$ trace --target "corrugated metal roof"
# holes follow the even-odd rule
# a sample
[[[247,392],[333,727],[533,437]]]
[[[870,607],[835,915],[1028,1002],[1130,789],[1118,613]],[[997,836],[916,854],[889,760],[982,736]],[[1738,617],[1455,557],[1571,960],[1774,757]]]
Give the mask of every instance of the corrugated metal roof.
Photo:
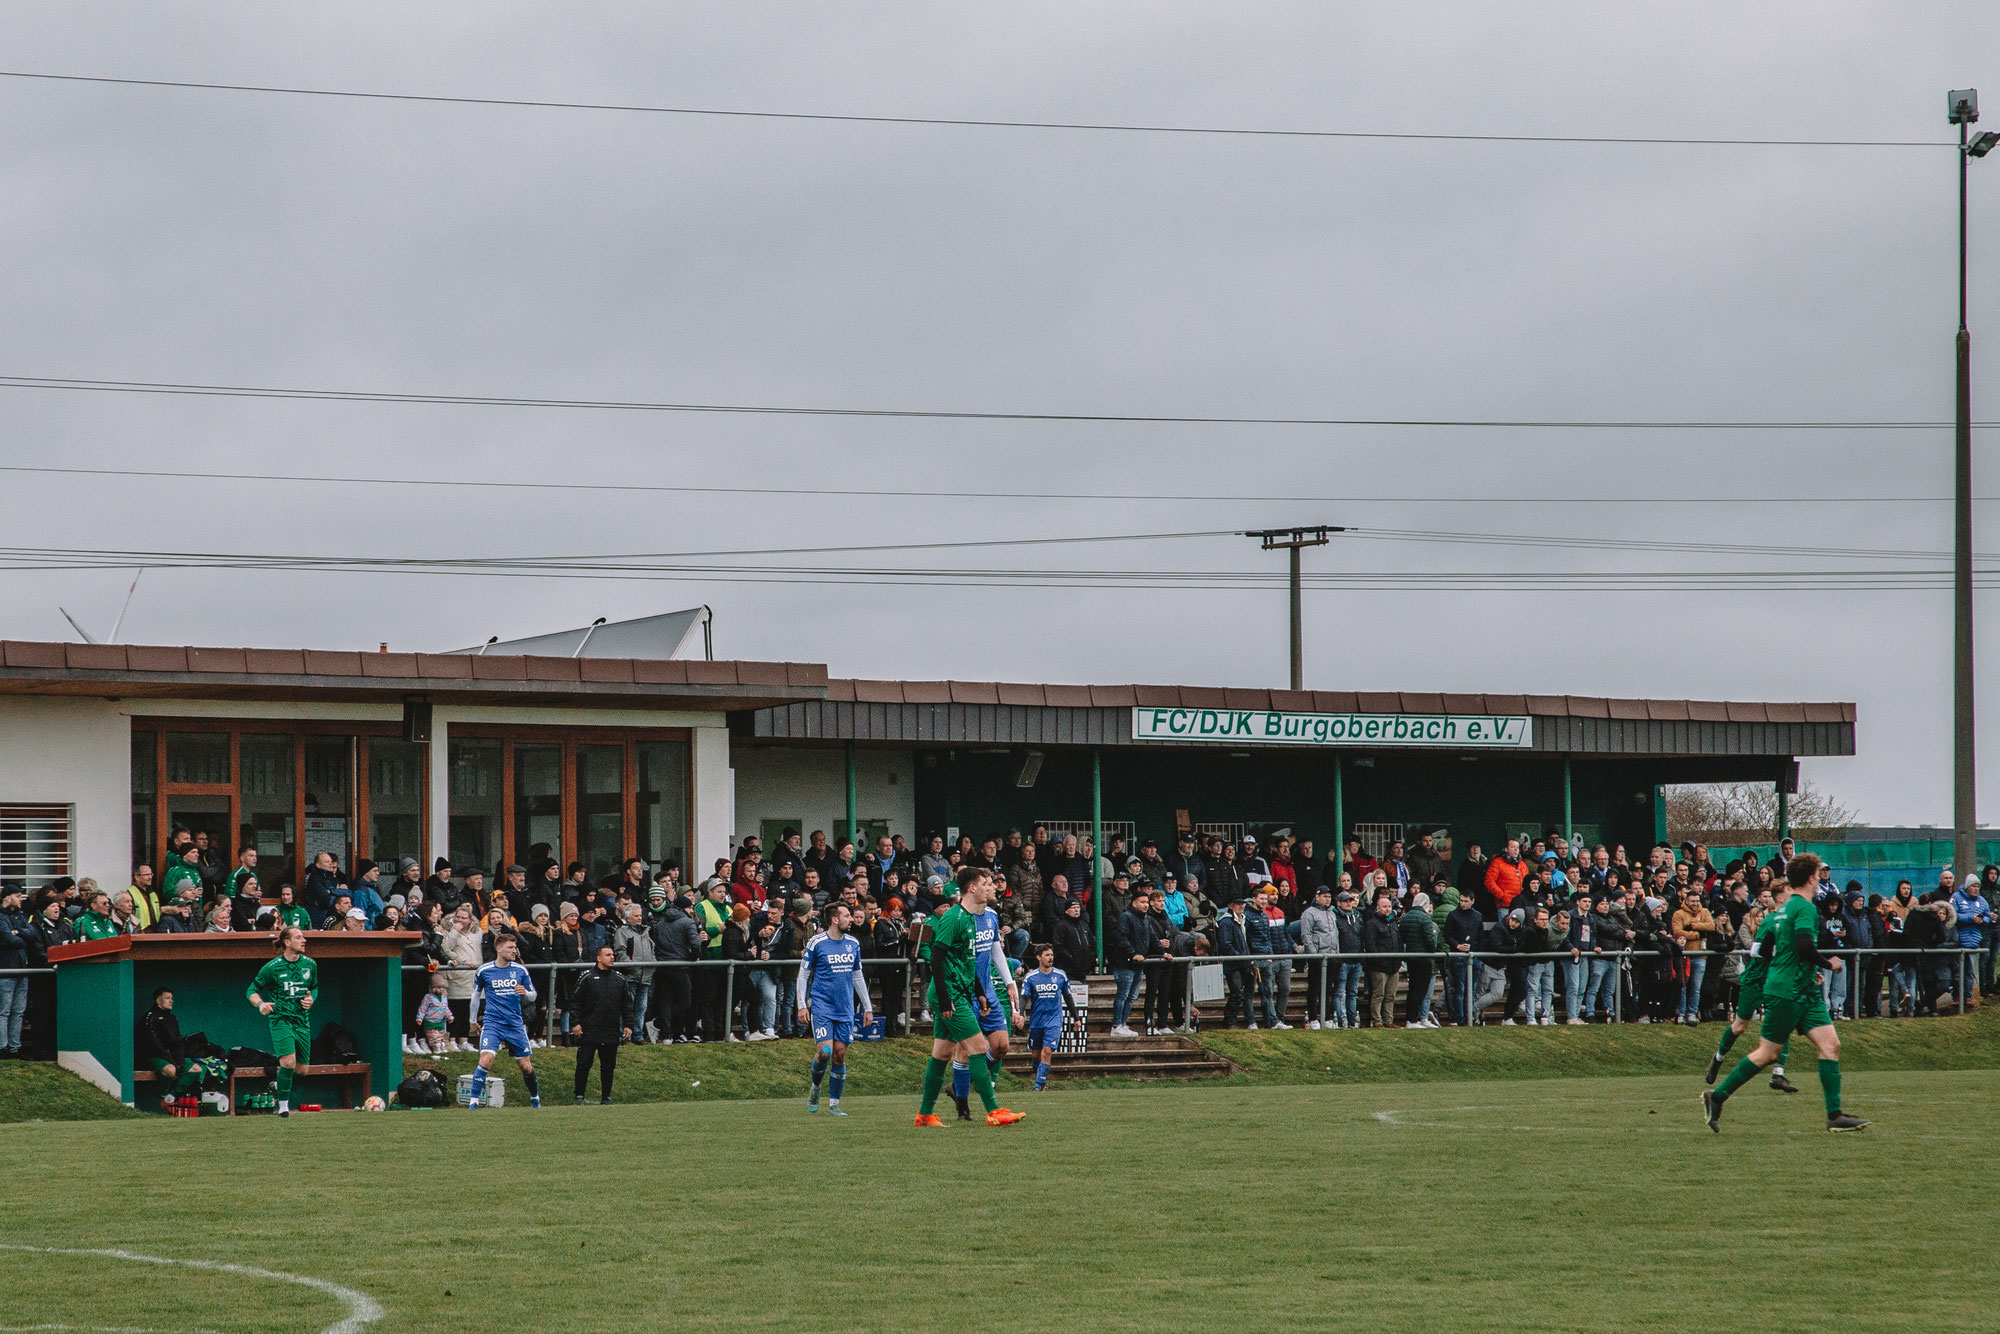
[[[828,681],[828,700],[891,704],[994,703],[1031,707],[1192,707],[1336,713],[1488,714],[1607,719],[1728,721],[1742,723],[1855,722],[1855,705],[1850,702],[1771,702],[1666,700],[1554,695],[1445,694],[1422,692],[1289,691],[1281,689],[1155,685],[1074,685],[945,681],[905,682],[833,678]]]

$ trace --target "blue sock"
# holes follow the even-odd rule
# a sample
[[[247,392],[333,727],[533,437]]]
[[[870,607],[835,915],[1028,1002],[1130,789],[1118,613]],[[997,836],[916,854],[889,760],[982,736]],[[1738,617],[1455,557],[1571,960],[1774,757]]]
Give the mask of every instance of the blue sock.
[[[486,1068],[480,1067],[474,1071],[471,1093],[471,1097],[476,1100],[483,1096],[488,1077],[488,1072]]]
[[[532,1101],[539,1098],[538,1076],[534,1070],[523,1071],[523,1080]]]
[[[1036,1065],[1034,1080],[1034,1089],[1039,1090],[1044,1088],[1051,1066],[1046,1062],[1041,1062]]]
[[[812,1064],[811,1073],[813,1087],[817,1089],[821,1084],[829,1065],[830,1057],[823,1053],[816,1057]]]
[[[954,1097],[960,1099],[969,1097],[971,1084],[969,1062],[952,1061],[951,1068]]]
[[[843,1064],[830,1067],[830,1078],[829,1091],[831,1100],[837,1102],[841,1098],[844,1087],[845,1073],[845,1066]]]

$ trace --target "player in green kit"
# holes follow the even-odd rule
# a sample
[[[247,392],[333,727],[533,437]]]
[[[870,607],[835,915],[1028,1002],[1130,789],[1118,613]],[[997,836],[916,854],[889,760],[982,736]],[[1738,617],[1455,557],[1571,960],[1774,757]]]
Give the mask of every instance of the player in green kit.
[[[1778,1058],[1781,1044],[1794,1032],[1805,1033],[1819,1051],[1818,1066],[1829,1132],[1861,1130],[1869,1123],[1842,1110],[1838,1036],[1822,999],[1816,977],[1818,967],[1841,971],[1842,960],[1821,955],[1817,947],[1818,915],[1809,896],[1801,891],[1814,885],[1821,863],[1813,854],[1802,854],[1787,864],[1786,877],[1793,892],[1772,914],[1779,920],[1772,934],[1768,967],[1764,981],[1764,1014],[1758,1046],[1736,1066],[1714,1091],[1704,1090],[1701,1098],[1706,1125],[1718,1133],[1723,1104],[1735,1091]]]
[[[988,1045],[980,1030],[982,1009],[987,1004],[978,980],[978,970],[986,961],[976,959],[977,914],[985,910],[992,896],[993,874],[984,868],[966,867],[958,872],[959,902],[935,915],[922,927],[922,939],[928,942],[933,981],[933,1051],[924,1076],[922,1102],[914,1124],[919,1128],[936,1128],[944,1124],[933,1112],[955,1056],[970,1066],[972,1083],[986,1108],[986,1125],[1002,1127],[1022,1119],[1023,1114],[999,1107],[985,1057]]]
[[[280,934],[281,953],[261,967],[246,993],[247,998],[269,1021],[272,1052],[280,1058],[276,1086],[278,1116],[287,1118],[296,1064],[309,1050],[308,1014],[317,991],[317,964],[305,955],[305,932],[297,927],[285,927]]]
[[[1739,980],[1739,994],[1731,1022],[1726,1026],[1705,1073],[1705,1082],[1713,1086],[1721,1072],[1724,1059],[1734,1042],[1755,1020],[1764,1003],[1764,987],[1771,939],[1783,915],[1780,910],[1791,894],[1789,882],[1781,881],[1774,887],[1774,908],[1765,915],[1755,934],[1751,956]],[[1771,1087],[1778,1092],[1795,1093],[1800,1090],[1784,1075],[1784,1063],[1788,1057],[1789,1041],[1788,1036],[1781,1046],[1777,1063],[1772,1068]]]

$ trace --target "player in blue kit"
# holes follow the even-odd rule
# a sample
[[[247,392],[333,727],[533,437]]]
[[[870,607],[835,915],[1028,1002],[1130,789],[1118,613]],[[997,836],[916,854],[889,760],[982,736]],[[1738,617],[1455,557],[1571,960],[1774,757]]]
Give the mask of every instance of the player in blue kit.
[[[1050,944],[1035,946],[1033,953],[1037,967],[1022,976],[1020,991],[1028,1011],[1028,1043],[1036,1061],[1033,1087],[1037,1091],[1044,1089],[1066,1012],[1073,1017],[1075,1007],[1066,973],[1053,967],[1054,950]]]
[[[839,1106],[845,1081],[845,1055],[854,1035],[854,1015],[858,1001],[864,1027],[873,1021],[872,1005],[861,965],[860,941],[848,933],[852,913],[846,905],[836,901],[828,906],[825,930],[811,937],[802,954],[796,989],[799,1021],[809,1023],[817,1049],[813,1063],[807,1111],[817,1113],[822,1079],[830,1076],[828,1111],[832,1116],[846,1116]]]
[[[533,1108],[540,1108],[538,1081],[531,1059],[532,1044],[526,1028],[524,1003],[537,997],[528,971],[518,963],[518,937],[505,932],[496,938],[494,961],[482,965],[475,974],[471,1024],[480,1037],[479,1067],[474,1075],[468,1109],[479,1109],[492,1063],[503,1044],[518,1061]]]

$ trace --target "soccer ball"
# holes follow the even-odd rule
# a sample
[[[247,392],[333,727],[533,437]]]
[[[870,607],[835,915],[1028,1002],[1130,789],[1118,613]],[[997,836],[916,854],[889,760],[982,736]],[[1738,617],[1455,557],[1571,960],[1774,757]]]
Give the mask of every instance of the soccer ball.
[[[385,1110],[387,1104],[380,1096],[369,1096],[362,1105],[363,1111],[378,1112]]]

